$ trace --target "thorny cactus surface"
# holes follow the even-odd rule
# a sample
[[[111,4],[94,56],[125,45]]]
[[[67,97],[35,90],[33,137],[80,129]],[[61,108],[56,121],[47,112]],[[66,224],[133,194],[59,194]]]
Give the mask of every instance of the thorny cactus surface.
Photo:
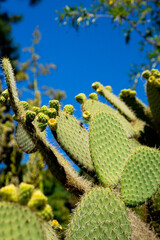
[[[149,103],[149,107],[145,106],[136,96],[136,92],[129,90],[122,90],[119,98],[114,95],[109,87],[104,87],[101,83],[97,82],[92,85],[96,92],[101,95],[112,104],[114,108],[98,101],[98,97],[96,93],[91,93],[89,99],[82,93],[76,96],[76,100],[80,103],[85,121],[89,126],[89,131],[73,116],[74,108],[70,105],[66,105],[62,111],[58,101],[54,100],[49,102],[49,107],[45,106],[33,108],[28,110],[19,101],[14,79],[13,71],[8,59],[4,58],[2,64],[6,79],[9,95],[8,97],[18,123],[16,130],[16,139],[19,146],[24,152],[31,153],[39,151],[43,157],[53,175],[71,192],[81,199],[73,213],[72,218],[66,232],[65,240],[122,240],[157,239],[160,234],[159,220],[160,206],[159,200],[160,170],[160,151],[159,153],[160,139],[160,74],[157,70],[147,71],[143,72],[142,76],[147,79],[146,89]],[[3,200],[0,204],[0,215],[4,217],[0,222],[0,228],[3,233],[2,236],[5,240],[18,239],[57,239],[55,233],[43,222],[27,208],[20,206],[16,203],[10,203]],[[91,177],[88,178],[80,177],[65,158],[52,146],[47,142],[44,132],[48,124],[50,129],[58,143],[71,159],[73,161]],[[19,229],[23,228],[26,234],[22,234]],[[28,204],[32,206],[31,199]],[[5,233],[7,228],[10,233]],[[20,220],[25,218],[24,223]],[[5,238],[3,234],[8,234]],[[8,225],[9,218],[11,223]]]

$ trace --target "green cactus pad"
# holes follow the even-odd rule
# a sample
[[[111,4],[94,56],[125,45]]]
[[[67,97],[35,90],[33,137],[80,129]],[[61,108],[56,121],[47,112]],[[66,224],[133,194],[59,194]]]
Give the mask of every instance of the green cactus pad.
[[[18,202],[20,202],[22,204],[27,204],[31,196],[34,189],[34,186],[33,185],[22,182],[19,187]]]
[[[47,223],[43,223],[37,216],[26,207],[18,205],[18,204],[6,202],[0,202],[0,239],[3,240],[57,240],[57,238],[54,232]]]
[[[152,197],[152,196],[157,190],[160,183],[160,154],[158,150],[154,149],[144,146],[145,147],[140,147],[136,149],[132,155],[129,158],[127,162],[122,175],[121,186],[121,194],[124,201],[127,205],[131,206],[135,206],[143,203],[147,200]]]
[[[59,115],[56,119],[57,121],[57,130],[55,134],[56,139],[62,148],[68,155],[71,159],[84,169],[86,169],[91,172],[95,171],[94,170],[93,164],[90,156],[89,145],[89,136],[87,130],[82,126],[81,125],[79,121],[71,115],[67,114],[60,110]]]
[[[152,81],[149,79],[152,77],[150,77],[147,82],[146,88],[148,101],[149,103],[150,108],[154,119],[158,124],[159,126],[160,124],[160,92],[158,87],[157,89],[157,87],[154,82],[155,82],[154,80]]]
[[[12,67],[10,63],[9,59],[5,58],[2,59],[2,64],[6,79],[8,89],[10,100],[11,105],[13,109],[13,110],[17,111],[19,107],[19,103],[18,94],[16,86],[15,79]]]
[[[106,89],[105,87],[101,86],[99,92],[97,88],[97,92],[103,96],[104,96],[104,98],[110,102],[119,112],[127,118],[127,120],[132,121],[133,121],[137,118],[136,117],[133,112],[129,109],[127,105],[123,102],[115,95]]]
[[[37,151],[36,145],[32,140],[31,138],[23,127],[22,124],[18,123],[16,130],[16,139],[17,143],[20,148],[21,149],[25,152],[28,153],[32,153]]]
[[[66,234],[66,240],[107,240],[127,240],[131,239],[130,226],[128,215],[126,211],[124,203],[113,193],[107,188],[95,188],[88,193],[84,195],[76,209]]]
[[[132,137],[136,134],[131,125],[125,118],[112,108],[109,106],[105,104],[98,101],[93,100],[91,99],[87,99],[84,103],[83,105],[82,103],[82,110],[83,112],[87,111],[90,112],[91,116],[91,117],[98,112],[104,111],[106,112],[110,112],[116,114],[117,117],[120,121],[122,125],[123,125],[128,137]]]
[[[100,181],[104,186],[113,185],[117,184],[121,176],[123,169],[128,158],[131,153],[137,145],[129,141],[133,139],[128,139],[125,132],[123,127],[117,118],[113,113],[99,112],[92,118],[89,131],[90,147],[91,155],[95,168],[95,170]]]
[[[134,112],[137,117],[138,118],[150,124],[151,122],[151,120],[147,114],[147,106],[136,97],[136,92],[131,90],[132,89],[123,89],[120,94],[119,97],[122,101],[124,101],[127,106]]]

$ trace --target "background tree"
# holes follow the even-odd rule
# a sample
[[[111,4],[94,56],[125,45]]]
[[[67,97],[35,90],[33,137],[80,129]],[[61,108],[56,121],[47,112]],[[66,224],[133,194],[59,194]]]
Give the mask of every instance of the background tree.
[[[159,67],[160,61],[160,55],[159,57],[160,49],[160,2],[157,0],[149,0],[145,1],[141,0],[117,0],[119,1],[111,0],[98,0],[94,1],[90,1],[90,6],[86,7],[82,5],[70,6],[65,6],[62,12],[57,12],[59,15],[59,24],[65,24],[69,21],[73,27],[78,30],[80,26],[88,26],[98,21],[99,18],[110,18],[114,27],[119,27],[123,33],[127,45],[130,41],[131,37],[133,31],[137,32],[141,38],[139,42],[139,49],[144,52],[145,57],[143,62],[139,65],[135,64],[132,65],[129,74],[132,81],[134,81],[133,87],[134,89],[136,85],[140,76],[140,72],[146,69],[154,68]]]

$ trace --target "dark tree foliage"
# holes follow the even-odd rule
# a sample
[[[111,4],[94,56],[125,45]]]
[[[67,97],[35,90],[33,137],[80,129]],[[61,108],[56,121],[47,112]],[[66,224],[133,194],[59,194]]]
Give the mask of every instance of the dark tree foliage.
[[[6,2],[6,0],[0,0],[0,56],[3,57],[5,56],[11,59],[12,60],[14,60],[18,59],[19,56],[18,51],[18,44],[17,44],[14,42],[14,38],[12,34],[12,25],[22,20],[23,16],[21,15],[10,14],[8,11],[4,11],[1,3]],[[33,6],[40,2],[42,0],[29,0],[29,4],[32,6]]]

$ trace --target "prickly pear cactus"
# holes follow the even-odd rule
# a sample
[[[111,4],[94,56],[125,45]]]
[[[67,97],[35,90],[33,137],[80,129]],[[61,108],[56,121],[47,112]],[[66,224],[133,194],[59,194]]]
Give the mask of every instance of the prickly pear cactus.
[[[37,239],[42,240],[58,240],[54,231],[53,230],[49,232],[47,224],[42,221],[29,209],[27,207],[21,206],[15,203],[4,202],[0,202],[0,239],[5,240],[12,240],[14,239],[19,240],[33,240]]]
[[[66,240],[79,240],[86,239],[90,240],[97,239],[97,240],[104,239],[110,239],[114,240],[118,239],[121,240],[129,240],[131,236],[130,224],[127,212],[124,204],[110,189],[106,188],[94,188],[90,192],[82,197],[81,201],[77,207],[75,211],[67,232],[66,236]]]
[[[145,71],[142,75],[147,81],[146,87],[149,106],[147,107],[137,98],[135,92],[127,91],[121,91],[120,99],[112,93],[109,86],[105,87],[99,82],[94,83],[92,86],[95,90],[112,104],[113,108],[105,104],[98,101],[98,97],[96,93],[91,93],[88,100],[85,94],[81,93],[76,96],[76,100],[80,103],[83,112],[82,115],[85,119],[84,123],[88,124],[88,128],[73,116],[74,110],[73,105],[66,105],[62,111],[61,106],[57,100],[53,100],[49,101],[49,107],[44,105],[40,108],[34,107],[30,109],[19,102],[12,69],[8,59],[3,59],[2,63],[6,77],[8,89],[1,97],[1,104],[5,105],[7,101],[9,101],[15,113],[15,118],[18,122],[18,126],[24,130],[21,135],[19,129],[17,135],[17,141],[22,150],[26,152],[32,152],[38,150],[46,162],[51,172],[68,190],[76,195],[80,200],[73,214],[65,235],[66,240],[74,239],[77,240],[101,240],[107,239],[112,240],[143,240],[158,239],[160,232],[157,226],[158,222],[156,215],[159,211],[158,194],[160,183],[160,154],[159,150],[160,144],[159,97],[160,74],[157,70]],[[30,207],[37,212],[40,217],[50,216],[50,207],[48,206],[46,197],[38,191],[21,185],[19,195],[21,203],[25,202]],[[88,173],[83,174],[88,177],[79,176],[75,170],[63,155],[58,152],[57,148],[47,142],[44,132],[47,125],[48,125],[58,144],[73,161],[82,169]],[[143,204],[147,214],[146,218],[140,218],[133,213],[134,208]],[[14,199],[16,191],[10,191],[10,197]],[[37,235],[34,232],[31,239],[37,239]],[[39,235],[39,239],[43,239],[43,227],[41,227],[42,237]],[[145,224],[141,219],[147,219]],[[157,232],[157,236],[154,231],[153,226]],[[10,240],[9,236],[4,240]],[[130,101],[132,97],[135,101]],[[144,214],[142,210],[140,214]]]

